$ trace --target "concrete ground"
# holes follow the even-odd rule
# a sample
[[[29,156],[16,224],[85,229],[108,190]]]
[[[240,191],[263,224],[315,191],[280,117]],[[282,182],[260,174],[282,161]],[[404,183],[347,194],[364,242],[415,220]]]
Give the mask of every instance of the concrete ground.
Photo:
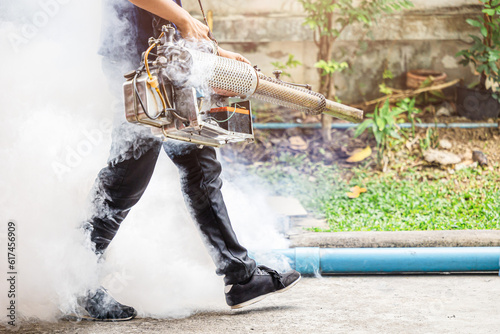
[[[499,275],[469,274],[470,275],[358,276],[328,276],[321,278],[305,278],[295,287],[286,293],[273,295],[258,303],[240,310],[219,309],[202,311],[185,319],[154,319],[146,318],[120,323],[77,322],[61,321],[54,323],[35,323],[23,325],[19,330],[23,333],[222,333],[399,333],[500,333],[500,279]]]

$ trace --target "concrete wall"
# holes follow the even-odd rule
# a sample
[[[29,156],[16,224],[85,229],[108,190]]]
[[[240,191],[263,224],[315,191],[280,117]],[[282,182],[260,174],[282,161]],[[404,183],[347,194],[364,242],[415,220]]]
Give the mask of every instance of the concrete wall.
[[[337,93],[345,101],[356,102],[378,96],[378,85],[382,80],[382,74],[385,68],[389,68],[396,77],[389,85],[403,88],[405,71],[416,68],[425,68],[445,71],[450,79],[464,78],[469,82],[474,80],[471,68],[463,68],[454,57],[455,53],[466,46],[471,37],[467,36],[475,31],[464,21],[475,16],[480,12],[476,0],[414,0],[414,8],[396,13],[381,19],[373,29],[373,40],[367,39],[368,49],[360,55],[354,56],[358,49],[357,42],[364,32],[356,25],[345,30],[335,45],[334,59],[348,61],[351,67],[349,72],[336,75]],[[222,47],[242,53],[254,63],[259,66],[265,74],[271,75],[273,68],[270,62],[279,61],[284,62],[290,52],[305,65],[290,71],[295,82],[310,83],[316,88],[319,78],[316,70],[313,66],[316,61],[316,47],[313,40],[313,32],[307,27],[303,25],[305,14],[299,2],[295,0],[257,0],[253,1],[231,0],[202,0],[205,11],[212,10],[214,17],[214,34]],[[201,18],[198,2],[184,0],[184,6],[196,17]]]

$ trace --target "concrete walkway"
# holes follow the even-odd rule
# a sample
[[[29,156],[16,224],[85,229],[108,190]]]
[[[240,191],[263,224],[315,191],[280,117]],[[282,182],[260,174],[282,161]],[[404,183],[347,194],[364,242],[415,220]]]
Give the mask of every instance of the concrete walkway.
[[[304,216],[286,216],[290,223],[290,227],[288,231],[284,231],[288,236],[290,240],[290,247],[354,248],[409,247],[496,247],[500,246],[500,230],[447,230],[425,231],[375,231],[353,232],[311,232],[306,229],[314,228],[324,230],[328,230],[329,226],[324,219],[318,219],[308,215]]]
[[[496,247],[500,246],[500,230],[474,230],[420,231],[401,231],[379,232],[374,231],[366,232],[333,232],[335,233],[323,232],[319,233],[300,230],[300,233],[290,234],[291,247],[312,247],[335,248],[360,248],[401,247]]]
[[[287,293],[274,295],[252,306],[236,311],[225,309],[201,310],[196,314],[184,319],[136,319],[130,322],[120,323],[105,323],[60,321],[56,323],[33,323],[22,327],[20,332],[25,333],[158,333],[272,333],[424,333],[500,333],[500,278],[496,275],[430,275],[408,276],[381,276],[334,276],[319,278],[305,278],[295,287]]]

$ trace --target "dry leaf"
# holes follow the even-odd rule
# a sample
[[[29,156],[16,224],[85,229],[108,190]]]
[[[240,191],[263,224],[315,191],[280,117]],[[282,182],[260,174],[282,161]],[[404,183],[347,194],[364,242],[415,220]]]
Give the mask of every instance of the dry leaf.
[[[364,193],[368,191],[366,190],[368,189],[364,188],[358,186],[356,186],[350,189],[351,192],[355,192]]]
[[[353,151],[347,154],[351,155],[358,154],[360,152],[364,150],[361,148],[357,148],[353,150]]]
[[[308,144],[306,143],[302,137],[298,136],[294,136],[289,138],[290,146],[291,149],[296,150],[305,150],[308,148]]]
[[[361,193],[367,192],[367,189],[365,188],[360,188],[359,186],[355,186],[350,189],[351,192],[349,192],[348,191],[347,196],[352,199],[357,198],[358,198]]]
[[[365,159],[371,155],[372,151],[369,145],[367,147],[361,150],[355,150],[351,156],[345,161],[349,162],[359,162]]]

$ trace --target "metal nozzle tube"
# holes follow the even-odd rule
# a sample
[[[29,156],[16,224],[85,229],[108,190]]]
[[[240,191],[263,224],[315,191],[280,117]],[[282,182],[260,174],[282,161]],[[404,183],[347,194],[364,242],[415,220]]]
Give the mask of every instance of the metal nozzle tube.
[[[347,106],[327,99],[326,102],[326,108],[323,113],[334,117],[349,121],[354,123],[358,123],[362,122],[363,118],[363,112],[362,110]]]
[[[287,107],[295,107],[304,108],[310,110],[314,110],[325,101],[326,103],[322,111],[325,114],[341,119],[356,123],[360,123],[363,119],[363,111],[358,109],[354,108],[326,99],[319,94],[315,95],[304,89],[271,81],[262,80],[262,75],[259,75],[260,79],[254,94],[252,97]]]
[[[267,77],[261,73],[255,71],[249,64],[193,50],[181,49],[185,53],[189,53],[183,59],[193,58],[192,67],[192,72],[197,81],[206,81],[208,85],[220,94],[228,96],[238,96],[258,99],[285,107],[317,114],[322,113],[338,118],[357,123],[361,122],[363,118],[363,111],[328,100],[321,94]],[[175,72],[183,72],[174,65],[171,77],[174,77]]]
[[[288,104],[305,109],[316,109],[321,103],[321,98],[317,96],[309,94],[307,91],[297,89],[291,86],[260,79],[254,94],[252,97],[265,100],[269,102],[273,102],[279,105],[288,106]]]

